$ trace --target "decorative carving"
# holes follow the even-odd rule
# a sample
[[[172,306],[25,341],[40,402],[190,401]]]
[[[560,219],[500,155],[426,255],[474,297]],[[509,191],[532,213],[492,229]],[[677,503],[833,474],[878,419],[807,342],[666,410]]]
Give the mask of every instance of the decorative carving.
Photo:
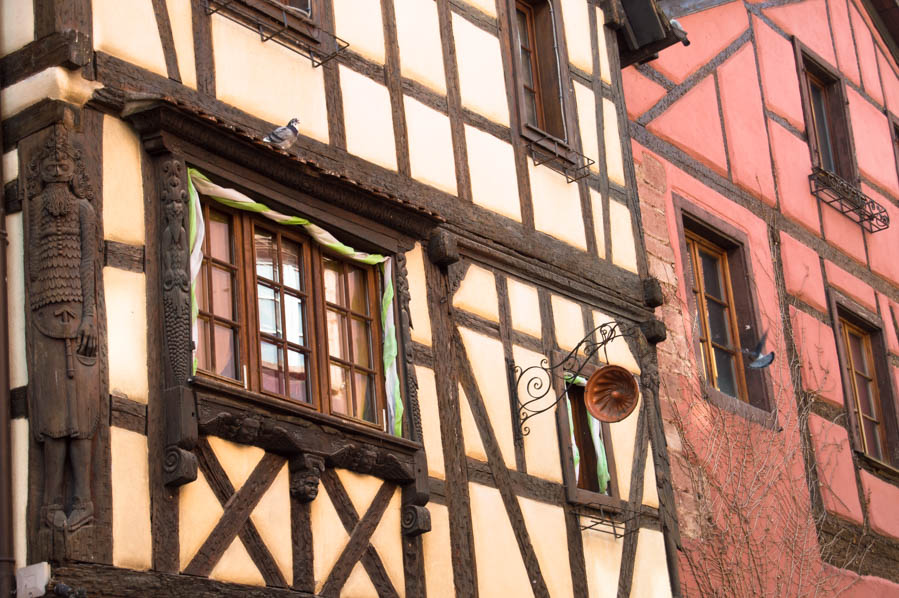
[[[166,448],[163,468],[166,485],[179,486],[195,480],[197,476],[198,464],[197,457],[193,453],[175,445],[171,445]]]
[[[396,285],[400,309],[400,330],[405,369],[406,389],[406,403],[412,426],[410,440],[422,442],[422,430],[420,410],[418,399],[418,385],[414,367],[414,354],[410,331],[412,326],[411,311],[409,306],[411,298],[409,287],[405,254],[399,253],[396,257],[397,272]]]
[[[413,537],[431,531],[431,520],[429,511],[425,506],[410,505],[403,506],[401,516],[401,527],[403,535]]]
[[[290,460],[290,493],[293,497],[302,502],[310,502],[315,499],[318,493],[320,478],[325,469],[325,462],[323,458],[317,455],[309,454],[305,454],[297,456]]]
[[[174,377],[173,384],[185,383],[190,373],[191,354],[190,323],[190,290],[188,220],[188,195],[184,179],[184,165],[179,159],[171,159],[161,163],[161,197],[163,204],[163,223],[161,244],[162,258],[162,274],[165,338],[169,361]]]
[[[623,420],[635,409],[639,395],[639,390],[636,381],[631,373],[622,367],[615,365],[608,365],[599,369],[589,378],[584,391],[584,400],[586,408],[591,415],[599,421],[612,423]]]
[[[410,481],[413,477],[412,472],[408,466],[400,461],[395,455],[366,446],[361,446],[354,443],[345,445],[327,457],[327,464],[332,467],[338,467],[352,470],[359,473],[376,475],[386,480],[403,481]]]
[[[95,311],[97,303],[97,227],[92,193],[80,150],[71,146],[65,126],[56,125],[40,153],[28,163],[26,178],[28,195],[29,257],[29,303],[31,314],[32,364],[40,364],[38,371],[33,371],[29,382],[31,430],[42,447],[44,467],[44,484],[41,524],[51,529],[73,531],[92,523],[94,514],[90,483],[92,443],[99,422],[100,378],[98,363],[98,336]],[[66,462],[70,464],[72,497],[69,502],[64,495]]]

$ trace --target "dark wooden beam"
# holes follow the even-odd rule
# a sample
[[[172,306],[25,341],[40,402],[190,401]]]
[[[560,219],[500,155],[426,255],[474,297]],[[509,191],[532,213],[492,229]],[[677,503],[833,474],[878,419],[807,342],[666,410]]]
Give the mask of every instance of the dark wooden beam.
[[[89,36],[79,31],[69,30],[55,33],[34,41],[0,59],[0,86],[7,87],[49,67],[60,66],[70,69],[77,69],[89,63],[93,55],[93,50]]]
[[[152,0],[153,7],[158,31],[163,52],[168,77],[173,80],[180,83],[181,79],[172,29],[167,7],[166,0]]]

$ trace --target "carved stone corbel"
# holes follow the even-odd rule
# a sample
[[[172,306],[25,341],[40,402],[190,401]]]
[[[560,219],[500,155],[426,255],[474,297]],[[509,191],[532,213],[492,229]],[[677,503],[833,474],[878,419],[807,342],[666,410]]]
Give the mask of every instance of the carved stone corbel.
[[[160,237],[159,242],[159,267],[163,316],[163,338],[165,350],[163,354],[164,388],[163,395],[166,427],[165,438],[164,482],[169,486],[179,486],[195,480],[197,476],[197,458],[191,451],[196,445],[198,437],[195,397],[187,379],[191,374],[192,350],[189,258],[190,254],[189,231],[189,199],[187,187],[187,169],[183,160],[171,154],[163,154],[154,157],[160,198],[159,207]]]

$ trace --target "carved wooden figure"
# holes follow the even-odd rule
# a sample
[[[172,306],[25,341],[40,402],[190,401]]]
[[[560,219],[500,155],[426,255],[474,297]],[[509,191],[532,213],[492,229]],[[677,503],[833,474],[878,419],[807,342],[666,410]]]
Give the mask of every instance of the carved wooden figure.
[[[42,150],[28,165],[27,180],[29,199],[31,251],[29,265],[33,360],[41,368],[31,376],[30,410],[32,430],[43,451],[44,487],[41,524],[52,529],[74,531],[92,522],[94,513],[90,487],[92,439],[96,432],[99,418],[100,375],[97,360],[98,336],[95,318],[97,257],[96,216],[81,154],[70,145],[65,127],[57,126]],[[67,462],[70,466],[72,501],[67,504],[64,481]]]

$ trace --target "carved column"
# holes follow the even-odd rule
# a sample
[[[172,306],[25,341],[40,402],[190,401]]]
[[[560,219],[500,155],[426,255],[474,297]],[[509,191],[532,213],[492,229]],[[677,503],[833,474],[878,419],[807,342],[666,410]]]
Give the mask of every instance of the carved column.
[[[190,286],[189,200],[186,163],[179,157],[169,152],[154,156],[154,164],[159,196],[158,210],[159,234],[159,275],[163,320],[163,341],[162,366],[164,378],[163,396],[166,428],[165,432],[164,481],[167,486],[179,486],[195,480],[197,476],[197,458],[191,451],[197,445],[198,433],[195,398],[187,380],[192,373],[192,356]]]

